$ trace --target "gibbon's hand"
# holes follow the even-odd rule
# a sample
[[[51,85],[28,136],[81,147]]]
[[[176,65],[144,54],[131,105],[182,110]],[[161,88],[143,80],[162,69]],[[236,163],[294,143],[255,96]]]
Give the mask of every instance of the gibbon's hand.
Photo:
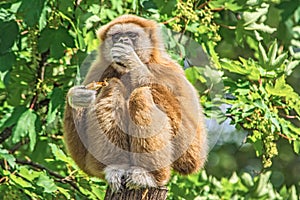
[[[112,47],[111,52],[112,57],[115,62],[123,65],[130,70],[132,70],[138,66],[143,64],[134,50],[130,44],[122,43],[117,43]]]
[[[84,86],[73,86],[69,91],[67,96],[68,96],[67,100],[68,100],[69,105],[74,108],[85,108],[90,106],[92,102],[96,99],[96,93],[98,93],[94,90],[86,89],[86,87]]]

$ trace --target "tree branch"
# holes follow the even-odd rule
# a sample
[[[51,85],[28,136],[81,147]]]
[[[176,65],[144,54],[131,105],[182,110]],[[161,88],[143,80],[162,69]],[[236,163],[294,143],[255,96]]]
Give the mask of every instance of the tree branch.
[[[35,163],[29,160],[24,160],[16,159],[16,163],[24,165],[28,165],[40,170],[44,170],[48,172],[50,175],[55,177],[56,179],[57,177],[56,181],[63,183],[67,183],[69,184],[75,189],[81,193],[80,189],[78,187],[75,182],[73,182],[69,176],[65,177],[45,167],[37,163]]]
[[[112,192],[112,191],[108,186],[104,200],[121,200],[119,199],[126,200],[138,199],[143,200],[165,200],[167,197],[168,190],[166,187],[152,188],[143,188],[135,190],[124,189],[126,190],[119,192]]]

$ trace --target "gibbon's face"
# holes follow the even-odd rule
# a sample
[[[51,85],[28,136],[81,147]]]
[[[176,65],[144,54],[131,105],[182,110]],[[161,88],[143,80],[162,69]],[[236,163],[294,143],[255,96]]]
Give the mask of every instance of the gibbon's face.
[[[152,44],[150,38],[148,34],[141,26],[131,23],[126,23],[128,24],[117,24],[113,26],[108,30],[104,44],[105,51],[108,52],[115,44],[120,43],[127,44],[131,46],[134,50],[142,62],[148,62],[152,51]],[[105,57],[110,61],[112,61],[112,58],[110,54],[109,57]]]

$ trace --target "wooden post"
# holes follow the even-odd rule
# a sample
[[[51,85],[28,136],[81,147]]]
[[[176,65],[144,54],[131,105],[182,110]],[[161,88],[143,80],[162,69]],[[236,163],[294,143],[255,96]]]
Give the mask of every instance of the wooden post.
[[[114,194],[108,186],[104,200],[166,200],[167,196],[168,190],[166,187],[154,188],[144,188],[136,190],[128,190],[126,189],[120,192],[115,192]]]

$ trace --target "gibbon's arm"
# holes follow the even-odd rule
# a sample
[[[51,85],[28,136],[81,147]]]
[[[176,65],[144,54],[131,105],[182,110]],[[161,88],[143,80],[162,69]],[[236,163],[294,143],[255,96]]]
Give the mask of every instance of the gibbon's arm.
[[[67,149],[69,153],[74,160],[77,165],[83,170],[87,169],[86,168],[86,166],[85,159],[87,154],[87,150],[84,146],[79,135],[79,131],[85,131],[86,124],[84,123],[86,116],[85,110],[84,108],[80,109],[75,109],[71,107],[67,101],[65,109],[64,118],[64,138]],[[80,130],[77,129],[81,126]]]

